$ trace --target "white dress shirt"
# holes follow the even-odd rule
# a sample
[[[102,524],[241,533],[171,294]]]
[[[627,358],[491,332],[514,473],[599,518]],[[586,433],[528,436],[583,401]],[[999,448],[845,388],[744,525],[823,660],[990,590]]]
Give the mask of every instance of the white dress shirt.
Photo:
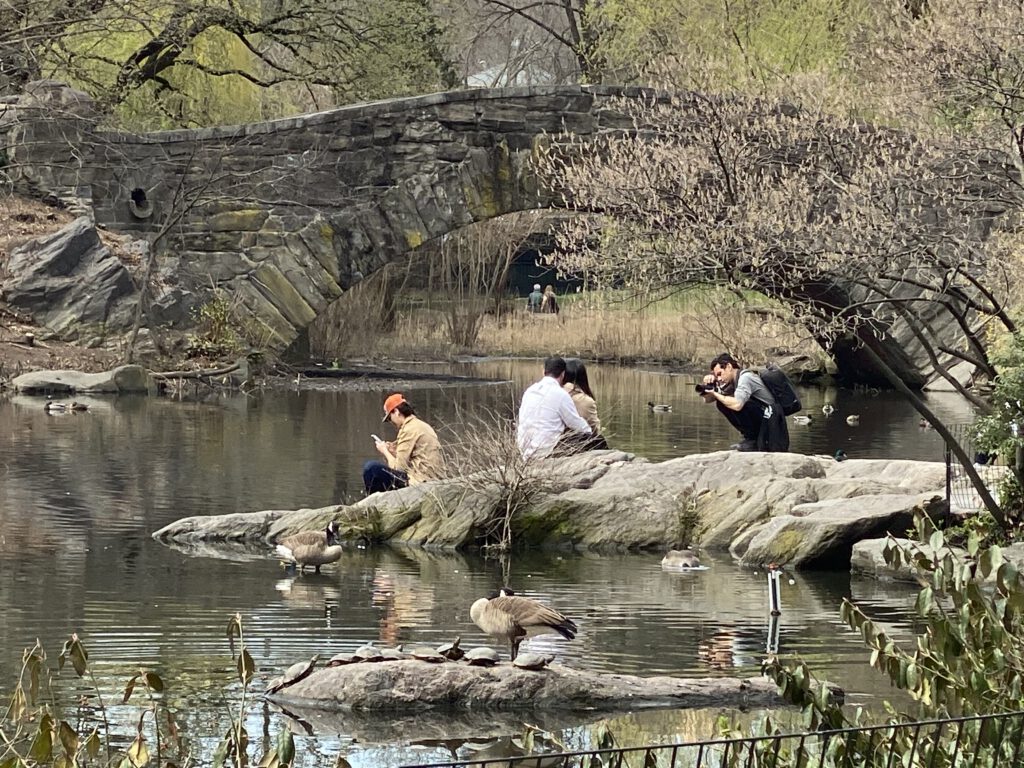
[[[536,457],[541,458],[550,456],[559,439],[567,429],[585,434],[593,434],[590,426],[579,414],[570,396],[554,377],[546,376],[524,391],[519,411],[517,434],[517,444],[524,458]]]

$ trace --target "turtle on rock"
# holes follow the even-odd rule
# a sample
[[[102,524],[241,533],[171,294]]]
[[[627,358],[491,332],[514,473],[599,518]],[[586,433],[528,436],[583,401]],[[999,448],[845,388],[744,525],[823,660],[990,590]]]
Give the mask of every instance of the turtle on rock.
[[[411,650],[411,656],[415,659],[431,663],[442,663],[448,660],[446,657],[434,649],[427,647],[418,647]]]
[[[443,644],[437,647],[436,651],[449,660],[454,661],[459,661],[465,656],[465,652],[460,647],[461,637],[457,636],[454,641]]]
[[[338,666],[357,663],[363,661],[362,657],[353,652],[341,652],[331,657],[327,663],[328,667]]]
[[[500,662],[500,656],[498,652],[492,648],[488,647],[478,647],[468,651],[465,655],[465,659],[468,664],[474,666],[483,666],[490,667],[494,666]]]
[[[309,676],[315,668],[316,664],[320,657],[317,653],[307,662],[299,662],[290,666],[281,677],[275,679],[265,691],[265,695],[271,695],[285,688],[295,684]]]
[[[519,653],[512,662],[513,665],[519,668],[527,670],[541,670],[550,664],[554,659],[555,655],[546,655],[534,653]]]

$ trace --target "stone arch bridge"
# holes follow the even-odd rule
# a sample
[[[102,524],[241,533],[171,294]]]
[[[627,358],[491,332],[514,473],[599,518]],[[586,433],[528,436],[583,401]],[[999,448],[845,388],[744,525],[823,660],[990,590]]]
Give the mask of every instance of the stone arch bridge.
[[[296,341],[312,321],[353,283],[422,244],[470,224],[521,210],[557,205],[556,194],[540,188],[528,164],[542,136],[571,133],[583,136],[630,126],[632,121],[614,106],[622,99],[651,95],[644,89],[600,86],[557,86],[458,91],[365,104],[256,124],[136,135],[92,131],[87,121],[39,122],[25,165],[50,165],[49,187],[68,188],[91,201],[97,224],[150,238],[167,229],[166,256],[161,257],[151,315],[157,323],[182,321],[217,288],[233,296],[264,332],[268,347],[281,351]],[[926,364],[909,330],[873,344],[910,384],[923,384]],[[850,347],[837,356],[840,367],[870,380],[871,365]]]

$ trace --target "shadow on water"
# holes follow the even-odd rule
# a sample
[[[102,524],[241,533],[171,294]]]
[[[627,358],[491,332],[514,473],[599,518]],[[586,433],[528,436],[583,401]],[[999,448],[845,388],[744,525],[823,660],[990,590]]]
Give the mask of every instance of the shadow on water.
[[[249,647],[258,665],[257,687],[297,660],[354,649],[367,642],[440,644],[462,634],[464,643],[488,643],[467,616],[471,601],[507,581],[520,592],[551,602],[576,620],[582,631],[571,644],[547,635],[528,642],[533,650],[557,654],[559,663],[609,672],[744,677],[757,674],[772,632],[767,613],[765,574],[736,568],[727,557],[708,557],[709,571],[693,574],[665,573],[657,555],[516,554],[508,568],[472,554],[443,554],[403,549],[347,550],[342,561],[319,574],[288,574],[265,546],[205,546],[171,550],[149,539],[152,530],[183,516],[322,506],[360,495],[360,464],[374,455],[370,433],[381,434],[380,405],[387,391],[272,391],[255,398],[234,396],[200,404],[141,398],[91,398],[89,413],[49,416],[38,398],[0,399],[0,599],[6,610],[0,641],[0,689],[9,690],[20,666],[21,652],[39,636],[53,657],[69,633],[78,631],[89,649],[100,689],[108,700],[118,699],[125,679],[143,666],[157,670],[171,684],[166,697],[195,738],[204,744],[223,731],[225,704],[239,693],[224,630],[227,617],[241,611]],[[851,702],[873,704],[892,694],[887,682],[866,669],[862,642],[838,623],[838,602],[852,593],[900,640],[912,632],[912,602],[906,587],[862,582],[845,574],[795,574],[783,581],[779,651],[799,655],[852,693]],[[725,448],[736,438],[722,418],[692,394],[693,377],[595,365],[590,373],[613,445],[656,459]],[[918,428],[916,415],[894,396],[811,389],[801,392],[813,421],[805,427],[790,425],[795,451],[829,454],[841,446],[851,456],[940,459],[941,440]],[[511,385],[412,388],[407,393],[417,410],[445,435],[456,435],[468,413],[511,413],[516,395],[540,374],[538,361],[492,361],[472,365],[471,374],[509,379]],[[388,766],[451,757],[446,746],[410,745],[400,724],[382,725],[381,746],[351,746],[367,726],[329,725],[312,752],[350,750],[352,765]],[[708,736],[714,713],[682,711],[632,714],[614,720],[618,738],[628,743]],[[956,400],[932,396],[929,403],[947,420],[970,421],[970,410]],[[568,746],[585,746],[595,739],[594,724],[559,731]],[[672,414],[650,413],[647,400],[673,403]],[[65,672],[54,676],[57,690],[78,691]],[[500,738],[509,740],[522,729],[510,722]],[[858,428],[844,423],[849,412],[862,416]],[[826,401],[837,408],[831,420],[820,413]],[[260,713],[253,713],[252,734],[263,730]],[[448,739],[426,729],[424,739]]]

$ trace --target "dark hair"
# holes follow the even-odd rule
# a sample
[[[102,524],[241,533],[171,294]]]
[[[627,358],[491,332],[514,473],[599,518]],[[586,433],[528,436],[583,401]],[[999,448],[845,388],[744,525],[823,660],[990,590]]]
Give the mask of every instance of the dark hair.
[[[566,370],[566,362],[561,356],[551,356],[544,361],[544,375],[556,378],[563,374]]]
[[[407,417],[415,415],[414,410],[408,402],[402,402],[395,408],[403,417]]]
[[[585,364],[578,358],[571,358],[566,361],[566,373],[564,383],[573,383],[589,397],[596,399],[591,389]]]
[[[717,366],[725,367],[726,365],[730,365],[737,370],[741,367],[734,357],[727,353],[722,353],[713,360],[711,361],[710,368],[712,370]]]

